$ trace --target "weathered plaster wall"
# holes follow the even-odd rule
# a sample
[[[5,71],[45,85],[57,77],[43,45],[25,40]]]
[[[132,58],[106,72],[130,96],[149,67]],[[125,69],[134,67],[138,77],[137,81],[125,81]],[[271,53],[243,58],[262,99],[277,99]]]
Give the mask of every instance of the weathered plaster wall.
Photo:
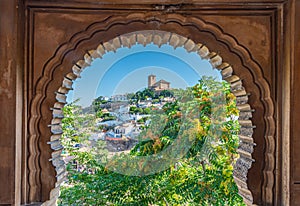
[[[1,159],[0,164],[0,203],[13,203],[14,199],[14,187],[15,179],[14,181],[15,169],[15,149],[16,105],[16,69],[17,63],[16,59],[17,57],[15,52],[17,41],[17,28],[16,24],[17,20],[17,16],[14,11],[16,7],[15,1],[5,0],[0,2],[0,12],[1,14],[0,23],[0,74],[0,126],[1,130],[0,137],[0,155]]]

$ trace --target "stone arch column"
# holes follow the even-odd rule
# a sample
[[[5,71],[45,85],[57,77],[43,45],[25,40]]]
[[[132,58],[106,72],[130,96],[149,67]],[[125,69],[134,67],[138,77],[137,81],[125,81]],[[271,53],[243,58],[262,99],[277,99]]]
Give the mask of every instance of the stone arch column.
[[[227,47],[227,52],[231,52],[233,58],[237,58],[241,61],[240,65],[249,70],[252,77],[252,82],[246,82],[245,86],[248,91],[247,86],[254,85],[261,94],[261,103],[264,107],[265,133],[266,145],[267,149],[265,162],[267,162],[264,168],[263,191],[265,200],[272,198],[274,159],[273,155],[274,151],[274,131],[273,104],[270,97],[269,87],[263,77],[260,67],[252,60],[250,55],[245,48],[238,44],[235,39],[223,33],[220,29],[197,18],[188,18],[171,14],[161,19],[152,15],[136,14],[133,14],[122,17],[109,18],[102,22],[97,22],[89,26],[86,30],[76,34],[65,44],[61,45],[50,60],[45,64],[43,76],[40,79],[36,88],[36,95],[31,104],[30,134],[29,177],[31,178],[30,185],[30,193],[33,197],[39,189],[36,185],[44,185],[36,177],[39,171],[44,171],[46,169],[37,164],[46,156],[38,147],[39,138],[47,138],[52,151],[50,160],[55,167],[56,176],[48,200],[43,204],[48,205],[54,204],[59,193],[59,186],[65,175],[64,170],[64,164],[60,156],[62,147],[59,140],[60,136],[62,132],[60,122],[63,117],[61,110],[66,102],[66,98],[65,94],[72,88],[72,81],[79,77],[82,70],[89,65],[94,58],[98,58],[108,51],[113,51],[122,46],[130,46],[137,43],[145,45],[152,42],[159,46],[163,44],[168,43],[175,48],[182,46],[188,51],[197,51],[200,57],[208,59],[211,63],[213,67],[220,69],[223,77],[227,81],[231,83],[232,87],[232,91],[237,98],[238,103],[238,107],[241,112],[240,124],[242,125],[240,138],[242,142],[239,151],[241,157],[237,162],[234,174],[240,193],[248,205],[252,204],[252,195],[247,185],[247,173],[253,161],[252,156],[254,142],[252,137],[253,131],[253,126],[250,119],[252,115],[252,109],[248,103],[248,94],[243,86],[241,78],[235,74],[237,70],[228,63],[224,62],[222,58],[217,52],[210,52],[205,44],[197,43],[197,39],[185,37],[185,33],[198,31],[198,33],[207,35],[207,45],[212,44],[209,40],[214,40],[216,44],[221,43]],[[52,102],[52,118],[48,131],[42,131],[40,123],[43,115],[41,109],[47,101]],[[181,35],[170,32],[175,28],[185,28]],[[103,37],[103,40],[96,49],[91,49],[94,42],[99,41],[99,37]],[[124,26],[126,26],[126,31],[132,31],[135,33],[119,35],[114,31],[119,31],[124,32]],[[146,24],[152,30],[141,32],[141,28]],[[112,38],[106,39],[102,36],[108,33]],[[163,28],[164,32],[157,30],[158,25]],[[70,61],[70,57],[76,61]],[[49,134],[48,138],[45,134]],[[84,48],[88,50],[81,50]],[[64,66],[71,66],[68,68]]]

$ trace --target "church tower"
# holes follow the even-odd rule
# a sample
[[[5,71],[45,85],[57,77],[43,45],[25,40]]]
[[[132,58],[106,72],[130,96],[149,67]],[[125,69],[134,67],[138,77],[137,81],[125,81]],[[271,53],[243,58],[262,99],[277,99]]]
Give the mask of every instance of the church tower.
[[[152,74],[148,76],[148,89],[151,89],[152,87],[156,82],[156,76]]]

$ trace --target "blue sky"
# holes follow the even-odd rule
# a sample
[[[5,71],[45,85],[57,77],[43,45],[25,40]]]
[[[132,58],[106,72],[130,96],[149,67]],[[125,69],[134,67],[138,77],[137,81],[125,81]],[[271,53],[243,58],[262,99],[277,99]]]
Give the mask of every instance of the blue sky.
[[[102,59],[95,59],[90,66],[85,69],[81,74],[81,77],[75,81],[73,86],[74,90],[69,92],[67,100],[69,102],[80,99],[79,104],[86,106],[90,105],[93,100],[99,96],[111,96],[117,94],[122,94],[137,91],[147,87],[147,80],[148,75],[152,74],[156,75],[157,80],[163,79],[171,83],[171,88],[184,88],[195,85],[203,75],[216,77],[217,79],[221,80],[221,76],[219,71],[213,68],[207,60],[202,60],[196,52],[189,53],[183,48],[174,48],[168,45],[163,45],[160,49],[156,45],[150,44],[145,47],[142,45],[136,45],[130,48],[121,48],[116,51],[116,53],[112,52],[106,53]]]

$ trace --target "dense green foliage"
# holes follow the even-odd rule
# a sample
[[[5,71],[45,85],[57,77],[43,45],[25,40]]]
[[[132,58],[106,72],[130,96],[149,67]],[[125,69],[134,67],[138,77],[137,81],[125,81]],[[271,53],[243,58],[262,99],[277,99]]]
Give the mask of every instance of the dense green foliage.
[[[148,99],[149,98],[153,100],[151,101],[159,102],[161,98],[168,97],[172,97],[174,96],[174,92],[170,90],[164,90],[160,92],[155,92],[150,89],[147,88],[141,91],[135,92],[137,93],[128,94],[127,97],[131,103],[138,103],[139,101],[143,101]]]
[[[85,127],[88,128],[93,126],[95,122],[95,117],[90,115],[85,115],[82,113],[82,109],[80,106],[76,105],[76,101],[72,103],[64,107],[63,112],[64,110],[64,117],[62,121],[63,132],[62,139],[62,144],[64,147],[64,152],[66,152],[71,155],[73,155],[74,151],[76,155],[77,153],[76,152],[77,148],[74,148],[74,145],[79,144],[86,143],[88,139],[88,134],[81,129]]]
[[[102,96],[97,97],[99,98],[94,99],[92,103],[92,107],[95,113],[96,111],[96,113],[100,110],[101,112],[101,105],[104,104],[108,103],[107,99],[106,101],[105,98]]]
[[[150,108],[141,108],[133,106],[129,108],[131,109],[129,110],[130,114],[150,114],[151,110]]]
[[[84,166],[84,170],[79,172],[72,168],[72,164],[68,164],[68,184],[62,187],[59,205],[66,205],[172,205],[244,205],[242,198],[238,194],[238,190],[232,175],[234,163],[238,157],[237,153],[239,124],[236,118],[238,114],[235,97],[230,91],[229,84],[222,82],[217,82],[210,78],[203,78],[196,86],[183,91],[178,90],[176,96],[177,100],[164,105],[162,112],[157,112],[151,116],[151,124],[140,135],[140,142],[128,154],[119,156],[116,160],[108,160],[100,151],[104,149],[101,142],[94,146],[92,151],[81,152],[77,151],[72,152],[79,164]],[[82,124],[77,124],[82,120],[67,111],[74,109],[72,104],[65,107],[67,121],[63,125],[65,138],[73,132],[74,126],[82,127]],[[152,157],[162,157],[162,162],[166,169],[154,168]],[[165,153],[171,148],[174,144],[180,146],[175,146],[175,155]],[[133,175],[127,175],[121,172],[122,169],[131,170]],[[133,173],[138,169],[145,173]],[[147,172],[151,170],[155,172]]]

